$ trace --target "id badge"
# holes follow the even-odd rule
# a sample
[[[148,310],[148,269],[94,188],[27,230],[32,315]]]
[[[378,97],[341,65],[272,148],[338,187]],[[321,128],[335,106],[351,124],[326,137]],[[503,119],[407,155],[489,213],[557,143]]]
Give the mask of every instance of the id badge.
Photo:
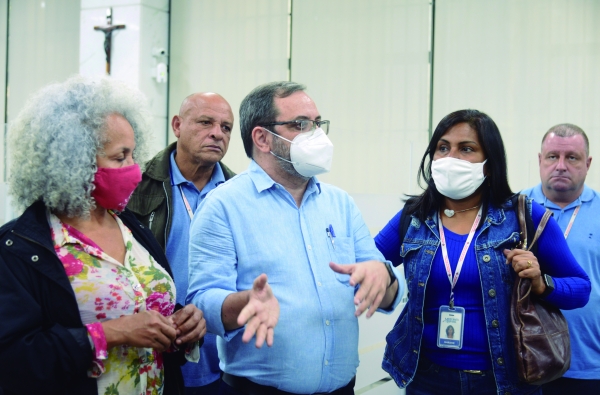
[[[438,334],[437,343],[438,347],[442,348],[461,349],[463,344],[463,335],[465,311],[464,308],[455,306],[452,310],[449,306],[444,305],[440,307],[439,314]]]

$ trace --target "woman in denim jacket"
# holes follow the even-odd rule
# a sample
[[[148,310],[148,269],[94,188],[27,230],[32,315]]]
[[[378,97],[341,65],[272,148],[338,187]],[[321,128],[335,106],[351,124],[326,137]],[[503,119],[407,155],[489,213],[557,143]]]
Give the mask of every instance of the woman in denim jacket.
[[[562,309],[574,309],[587,304],[591,287],[589,279],[572,255],[556,222],[551,218],[539,241],[537,257],[530,252],[514,248],[519,240],[519,222],[510,198],[513,194],[508,184],[505,151],[499,130],[490,117],[476,110],[461,110],[447,115],[437,126],[421,162],[419,176],[428,185],[424,193],[408,201],[404,209],[412,218],[403,240],[399,240],[400,211],[376,237],[376,244],[385,257],[396,265],[403,264],[409,293],[408,303],[388,336],[383,366],[401,388],[407,388],[407,394],[541,394],[540,388],[518,381],[509,314],[512,285],[516,276],[532,279],[532,293]],[[529,201],[527,206],[536,228],[544,212],[542,207]],[[452,337],[445,332],[450,324],[453,329]]]

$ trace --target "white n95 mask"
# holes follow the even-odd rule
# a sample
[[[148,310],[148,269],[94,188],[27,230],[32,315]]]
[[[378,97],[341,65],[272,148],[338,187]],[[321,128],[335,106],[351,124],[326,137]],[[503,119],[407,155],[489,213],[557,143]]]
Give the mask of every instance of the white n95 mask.
[[[472,195],[483,182],[485,178],[483,171],[483,167],[487,160],[481,163],[475,163],[450,157],[446,157],[433,161],[431,165],[432,177],[438,191],[443,195],[451,199],[460,200]]]
[[[301,175],[305,177],[310,177],[330,171],[333,154],[333,145],[321,127],[311,131],[300,133],[291,141],[281,136],[266,129],[271,134],[291,143],[290,150],[290,160],[285,159],[278,156],[271,151],[273,155],[284,161],[291,163],[296,171]]]

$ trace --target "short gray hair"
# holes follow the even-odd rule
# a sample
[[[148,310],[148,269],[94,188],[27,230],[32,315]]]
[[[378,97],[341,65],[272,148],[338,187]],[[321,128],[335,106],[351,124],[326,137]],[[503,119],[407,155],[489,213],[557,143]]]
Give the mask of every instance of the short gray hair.
[[[275,97],[282,98],[288,97],[295,92],[305,90],[306,86],[298,83],[287,81],[281,81],[263,84],[257,87],[250,92],[242,101],[240,107],[240,123],[241,135],[247,157],[252,158],[252,150],[253,146],[252,135],[252,130],[257,126],[274,122],[279,114],[274,102]]]
[[[150,129],[150,114],[146,106],[146,100],[140,92],[120,82],[106,78],[92,80],[81,76],[75,76],[62,83],[51,84],[43,88],[30,98],[9,128],[9,151],[12,155],[9,181],[10,191],[18,208],[25,208],[38,200],[43,200],[49,209],[73,217],[78,216],[87,217],[91,209],[95,208],[95,201],[91,196],[96,167],[96,155],[101,154],[106,140],[106,126],[107,116],[114,114],[122,115],[131,125],[134,131],[136,147],[133,154],[137,163],[143,161],[146,153],[145,139]]]
[[[575,125],[567,123],[563,123],[554,126],[547,131],[544,135],[542,141],[542,146],[548,136],[552,133],[559,137],[571,137],[577,135],[581,135],[584,141],[586,156],[589,156],[589,141],[587,136],[585,132],[579,127]]]

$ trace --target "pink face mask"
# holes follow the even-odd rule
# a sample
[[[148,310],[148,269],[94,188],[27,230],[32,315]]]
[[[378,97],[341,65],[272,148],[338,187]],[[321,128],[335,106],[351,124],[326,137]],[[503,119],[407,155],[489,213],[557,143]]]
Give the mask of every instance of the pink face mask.
[[[141,171],[138,164],[133,165],[120,168],[98,168],[93,183],[95,187],[91,194],[95,199],[98,205],[104,208],[117,211],[123,211],[128,203],[130,197],[142,178]]]

